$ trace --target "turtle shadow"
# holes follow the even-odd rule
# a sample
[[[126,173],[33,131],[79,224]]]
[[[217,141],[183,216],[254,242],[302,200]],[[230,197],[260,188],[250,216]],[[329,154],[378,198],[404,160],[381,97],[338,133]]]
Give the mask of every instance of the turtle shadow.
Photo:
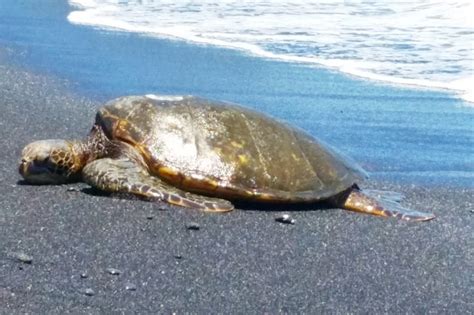
[[[79,183],[79,181],[70,181],[66,183],[47,183],[49,184],[35,183],[29,182],[24,179],[19,179],[21,180],[17,180],[16,185],[21,186],[67,186],[73,184]]]
[[[238,209],[246,211],[254,211],[275,212],[279,212],[288,211],[292,212],[303,211],[321,211],[328,210],[334,207],[324,202],[298,203],[264,203],[245,201],[233,201],[234,206]]]
[[[16,181],[16,185],[21,186],[53,186],[50,184],[46,184],[48,185],[43,184],[33,183],[27,181],[23,179]],[[58,184],[54,186],[60,186],[63,184]]]
[[[276,212],[289,211],[293,212],[300,211],[321,211],[333,209],[334,207],[324,202],[298,203],[266,203],[246,201],[234,201],[231,201],[237,209],[245,211],[253,211]],[[141,201],[162,203],[162,208],[166,208],[168,204],[157,199],[135,195],[130,193],[120,192],[107,192],[91,187],[81,188],[80,191],[88,195],[99,197],[127,200],[137,200]]]

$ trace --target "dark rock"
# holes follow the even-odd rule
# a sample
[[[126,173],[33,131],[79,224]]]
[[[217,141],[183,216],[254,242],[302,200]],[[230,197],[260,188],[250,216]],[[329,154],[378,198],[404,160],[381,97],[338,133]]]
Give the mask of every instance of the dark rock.
[[[189,230],[199,230],[200,228],[199,224],[195,222],[191,222],[187,224],[186,227]]]
[[[83,292],[84,294],[88,296],[92,296],[95,295],[95,291],[94,290],[90,288],[86,288]]]
[[[283,215],[277,217],[274,219],[278,222],[286,224],[295,224],[296,221],[295,220],[291,218],[291,216],[287,214],[283,214]]]
[[[114,275],[120,275],[121,273],[122,272],[118,269],[112,268],[107,268],[106,270],[109,274]]]

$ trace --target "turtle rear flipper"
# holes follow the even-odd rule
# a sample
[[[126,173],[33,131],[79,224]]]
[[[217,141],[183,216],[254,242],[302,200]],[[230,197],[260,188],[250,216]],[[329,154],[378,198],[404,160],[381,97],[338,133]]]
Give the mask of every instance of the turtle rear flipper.
[[[408,221],[426,221],[436,218],[433,214],[418,211],[403,207],[400,203],[395,200],[399,198],[393,198],[390,193],[387,194],[388,198],[385,198],[383,193],[377,192],[379,193],[373,195],[370,191],[366,192],[354,187],[346,191],[341,193],[336,196],[331,198],[330,201],[337,206],[341,208],[353,211],[375,215],[381,216],[392,217]]]
[[[104,191],[111,192],[131,193],[139,196],[154,200],[160,200],[175,205],[200,209],[200,210],[212,212],[224,212],[233,210],[234,206],[227,200],[203,196],[183,191],[164,182],[158,178],[150,175],[145,168],[125,157],[117,159],[105,158],[93,161],[84,167],[82,174],[84,181],[93,187]]]

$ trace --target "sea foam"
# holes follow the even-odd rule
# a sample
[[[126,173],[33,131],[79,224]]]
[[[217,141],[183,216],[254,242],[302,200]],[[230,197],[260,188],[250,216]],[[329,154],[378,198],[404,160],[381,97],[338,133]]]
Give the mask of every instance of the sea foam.
[[[113,0],[69,0],[76,9],[69,14],[68,20],[73,23],[115,30],[133,32],[172,39],[181,39],[195,43],[219,46],[245,51],[258,56],[332,68],[354,76],[396,84],[451,90],[468,102],[474,103],[474,23],[470,15],[474,10],[474,5],[470,0],[448,1],[427,0],[414,2],[390,1],[376,2],[327,0],[318,2],[300,1],[268,1],[258,0],[250,1],[208,0],[193,2],[180,0],[168,1],[139,0],[135,1]]]

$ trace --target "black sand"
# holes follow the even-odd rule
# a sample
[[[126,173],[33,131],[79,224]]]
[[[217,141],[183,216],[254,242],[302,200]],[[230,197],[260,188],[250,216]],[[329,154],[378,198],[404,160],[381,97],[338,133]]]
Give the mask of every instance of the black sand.
[[[239,210],[223,215],[204,214],[188,209],[169,208],[159,204],[94,195],[82,184],[63,186],[31,186],[18,184],[17,161],[22,146],[34,139],[83,136],[89,130],[97,103],[79,98],[67,92],[65,83],[0,65],[1,140],[0,182],[0,314],[128,313],[326,313],[415,313],[419,314],[432,313],[466,314],[474,312],[473,298],[473,189],[430,187],[376,183],[367,184],[374,187],[399,191],[406,194],[405,204],[421,210],[430,210],[438,216],[436,220],[425,223],[409,223],[357,214],[337,209],[320,209],[289,212],[297,222],[293,226],[275,222],[274,217],[284,212]],[[32,264],[19,261],[19,254],[31,255]],[[200,230],[187,230],[186,225],[193,222],[200,226]],[[106,268],[116,268],[122,272],[118,275],[111,275]]]

